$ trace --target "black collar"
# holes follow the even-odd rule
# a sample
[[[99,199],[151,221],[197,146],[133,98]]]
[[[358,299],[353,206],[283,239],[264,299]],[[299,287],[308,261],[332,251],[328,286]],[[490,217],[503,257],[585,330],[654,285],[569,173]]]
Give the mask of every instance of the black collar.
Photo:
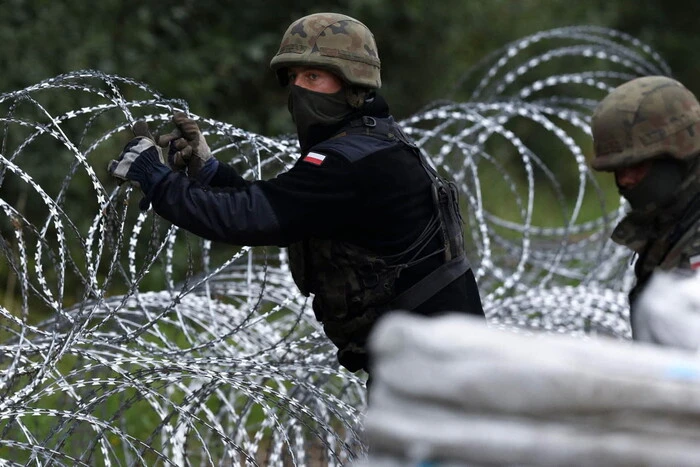
[[[361,108],[349,115],[342,121],[333,125],[315,125],[310,128],[306,147],[301,148],[302,154],[305,154],[314,146],[334,136],[340,132],[353,121],[360,119],[365,116],[380,118],[386,118],[390,116],[388,104],[383,97],[375,93],[373,97],[367,101]]]

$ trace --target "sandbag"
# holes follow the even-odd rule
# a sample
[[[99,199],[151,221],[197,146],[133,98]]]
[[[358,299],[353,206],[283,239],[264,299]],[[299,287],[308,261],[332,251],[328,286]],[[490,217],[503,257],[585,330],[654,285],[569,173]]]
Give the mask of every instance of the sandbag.
[[[489,327],[481,320],[458,314],[433,319],[396,312],[383,319],[370,337],[370,348],[374,356],[373,378],[365,427],[370,456],[368,465],[414,465],[421,462],[440,462],[452,465],[649,465],[700,466],[700,363],[695,354],[686,351],[606,338],[574,338],[562,335],[532,335]]]

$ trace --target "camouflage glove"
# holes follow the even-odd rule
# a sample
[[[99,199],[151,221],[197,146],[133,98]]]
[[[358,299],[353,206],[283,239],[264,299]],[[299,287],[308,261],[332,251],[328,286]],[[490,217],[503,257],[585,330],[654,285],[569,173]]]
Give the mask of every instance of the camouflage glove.
[[[140,121],[135,123],[132,129],[135,136],[124,148],[118,159],[111,161],[108,167],[108,173],[122,182],[127,181],[142,190],[146,196],[139,205],[141,209],[146,209],[150,203],[150,190],[169,173],[170,169],[165,165],[161,150],[155,143],[146,123]]]
[[[213,157],[204,137],[195,121],[182,112],[176,112],[172,120],[177,127],[172,133],[158,137],[158,145],[168,149],[168,164],[175,170],[182,170],[187,169],[188,176],[203,182],[208,181],[216,170],[217,162]]]

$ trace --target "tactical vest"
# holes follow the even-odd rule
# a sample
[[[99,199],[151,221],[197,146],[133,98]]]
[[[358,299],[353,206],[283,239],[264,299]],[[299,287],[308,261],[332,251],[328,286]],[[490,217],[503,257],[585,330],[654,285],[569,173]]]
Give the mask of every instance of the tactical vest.
[[[419,148],[408,139],[391,117],[382,119],[366,116],[351,123],[338,135],[315,146],[313,151],[322,153],[330,148],[336,153],[340,152],[349,159],[373,153],[382,148],[402,143],[417,157],[432,182],[434,214],[424,231],[406,250],[390,258],[380,256],[358,246],[335,240],[311,238],[290,245],[288,249],[290,269],[295,283],[304,295],[314,294],[313,308],[316,318],[323,324],[325,333],[337,347],[339,362],[351,371],[367,368],[367,359],[365,345],[368,334],[379,316],[387,310],[413,310],[470,269],[464,250],[463,223],[459,209],[458,192],[455,185],[443,178],[428,164]],[[435,254],[442,254],[445,263],[407,290],[397,296],[395,289],[396,280],[401,271],[415,265]],[[411,257],[411,253],[420,252],[437,234],[441,237],[443,248],[436,252],[423,253],[407,262],[399,259]],[[352,138],[354,134],[373,137],[358,139],[352,145],[344,144],[342,138]]]

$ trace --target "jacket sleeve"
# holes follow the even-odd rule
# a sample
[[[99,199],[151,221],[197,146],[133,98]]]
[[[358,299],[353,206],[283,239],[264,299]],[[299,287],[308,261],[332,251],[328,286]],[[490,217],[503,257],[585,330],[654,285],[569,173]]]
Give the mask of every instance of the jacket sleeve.
[[[217,169],[210,181],[209,181],[208,185],[212,187],[227,187],[243,189],[248,186],[253,182],[246,180],[240,176],[234,168],[227,164],[219,162]]]
[[[329,156],[319,165],[301,160],[289,171],[269,181],[239,182],[226,188],[218,188],[201,184],[188,178],[183,173],[170,173],[152,189],[151,202],[156,213],[174,224],[206,239],[240,245],[285,245],[309,236],[324,236],[337,234],[358,221],[353,214],[358,210],[352,164],[339,156]]]

